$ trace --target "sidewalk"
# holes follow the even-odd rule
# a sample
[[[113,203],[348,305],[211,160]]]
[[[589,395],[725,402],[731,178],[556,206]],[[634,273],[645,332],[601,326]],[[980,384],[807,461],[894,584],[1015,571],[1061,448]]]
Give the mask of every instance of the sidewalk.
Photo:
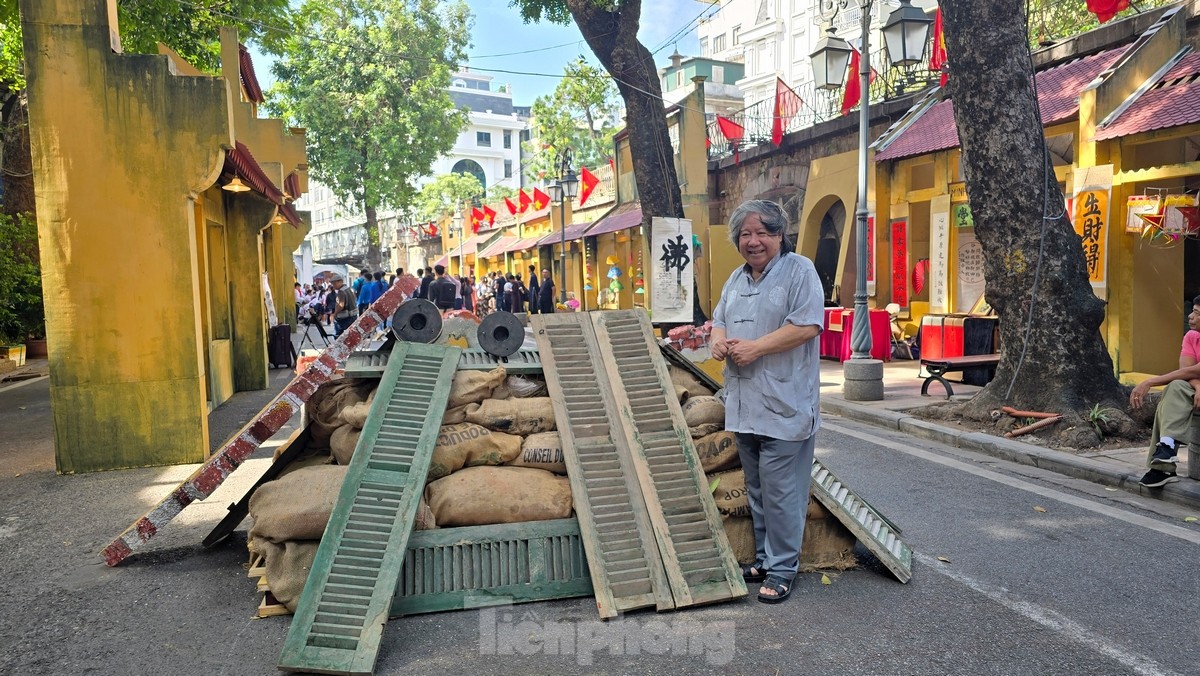
[[[1137,483],[1145,471],[1145,445],[1132,445],[1128,447],[1077,453],[1049,448],[1038,443],[1005,438],[957,427],[950,423],[923,420],[908,414],[910,410],[946,400],[944,389],[937,381],[930,385],[931,396],[924,397],[919,394],[924,378],[917,377],[918,361],[895,361],[884,364],[884,400],[877,402],[850,402],[842,396],[843,373],[841,364],[827,360],[821,360],[821,404],[822,412],[886,428],[1025,465],[1030,465],[1076,478],[1116,487],[1147,497],[1168,501],[1187,507],[1200,509],[1200,482],[1187,478],[1186,453],[1180,454],[1178,472],[1181,480],[1159,489],[1148,489]],[[980,388],[952,381],[955,401],[970,399]]]

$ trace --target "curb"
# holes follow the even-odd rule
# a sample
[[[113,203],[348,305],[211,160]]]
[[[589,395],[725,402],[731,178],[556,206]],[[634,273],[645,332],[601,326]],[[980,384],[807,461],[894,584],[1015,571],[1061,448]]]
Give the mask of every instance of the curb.
[[[1148,489],[1139,484],[1140,474],[1128,473],[1108,463],[989,434],[958,430],[892,410],[879,409],[838,399],[821,398],[821,412],[842,416],[848,419],[934,441],[958,448],[977,452],[1008,461],[1051,471],[1071,477],[1118,488],[1149,498],[1162,500],[1193,509],[1200,509],[1200,482],[1185,479],[1158,489]]]

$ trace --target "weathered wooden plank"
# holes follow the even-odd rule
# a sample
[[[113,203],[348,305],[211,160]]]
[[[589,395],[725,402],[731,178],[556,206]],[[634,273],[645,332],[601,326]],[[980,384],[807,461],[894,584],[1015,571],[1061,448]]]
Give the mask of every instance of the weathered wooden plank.
[[[460,352],[456,347],[398,343],[392,352],[327,526],[286,639],[278,666],[285,670],[341,674],[369,674],[373,670],[384,625],[395,590]],[[398,405],[392,400],[398,391],[424,398],[421,406]],[[387,436],[388,431],[409,432]]]
[[[810,493],[844,525],[877,557],[900,582],[905,583],[911,579],[912,551],[900,538],[900,530],[835,476],[818,460],[814,459]]]
[[[621,424],[593,326],[586,314],[533,315],[531,321],[559,430],[598,609],[601,617],[613,617],[625,610],[653,605],[661,611],[674,606],[644,499],[632,465],[632,458],[624,434],[612,429],[611,424]],[[629,564],[615,580],[612,563]],[[614,544],[633,540],[633,546],[614,549]],[[602,479],[619,478],[613,486],[607,486]]]
[[[367,338],[404,299],[416,289],[417,280],[410,276],[401,277],[331,345],[250,421],[215,452],[213,456],[148,512],[132,524],[100,552],[107,565],[116,566],[152,537],[192,502],[206,498],[263,443],[282,428],[320,385],[328,381],[350,353]]]
[[[705,478],[661,352],[653,336],[648,317],[643,311],[617,311],[591,314],[592,321],[620,419],[613,428],[623,434],[631,451],[632,464],[644,498],[677,608],[744,597],[748,592]],[[708,548],[696,547],[695,531],[701,532]],[[678,547],[686,535],[690,551],[681,554]]]

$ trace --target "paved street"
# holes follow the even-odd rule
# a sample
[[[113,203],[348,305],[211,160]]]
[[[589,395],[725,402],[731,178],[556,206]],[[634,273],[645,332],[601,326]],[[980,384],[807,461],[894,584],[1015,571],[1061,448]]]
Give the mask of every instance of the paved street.
[[[803,575],[791,601],[773,608],[752,600],[668,614],[635,613],[618,622],[598,623],[590,599],[406,618],[388,624],[376,673],[505,673],[1114,674],[1195,673],[1200,654],[1193,637],[1200,634],[1193,573],[1200,530],[1183,508],[830,417],[817,452],[836,473],[899,525],[918,556],[911,584],[901,585],[872,565],[832,576],[832,585],[822,585],[819,575]],[[0,559],[7,590],[0,602],[0,674],[273,674],[289,619],[252,619],[258,597],[244,571],[244,531],[212,550],[199,549],[198,542],[269,462],[270,447],[263,449],[209,500],[191,507],[124,566],[108,570],[95,555],[97,550],[192,470],[186,466],[56,477],[48,446],[28,443],[49,431],[45,380],[0,393]],[[255,408],[249,395],[238,395],[225,426],[234,426]]]

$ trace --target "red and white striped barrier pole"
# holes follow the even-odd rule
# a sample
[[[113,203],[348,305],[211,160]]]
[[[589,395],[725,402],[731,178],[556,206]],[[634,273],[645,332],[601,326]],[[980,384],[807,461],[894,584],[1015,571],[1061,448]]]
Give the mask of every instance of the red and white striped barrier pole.
[[[248,423],[222,446],[213,456],[148,512],[136,521],[100,552],[108,566],[116,566],[152,537],[192,502],[206,498],[263,443],[281,429],[302,406],[319,386],[329,381],[354,349],[390,316],[403,301],[419,288],[420,281],[409,274],[401,277],[331,345]]]

